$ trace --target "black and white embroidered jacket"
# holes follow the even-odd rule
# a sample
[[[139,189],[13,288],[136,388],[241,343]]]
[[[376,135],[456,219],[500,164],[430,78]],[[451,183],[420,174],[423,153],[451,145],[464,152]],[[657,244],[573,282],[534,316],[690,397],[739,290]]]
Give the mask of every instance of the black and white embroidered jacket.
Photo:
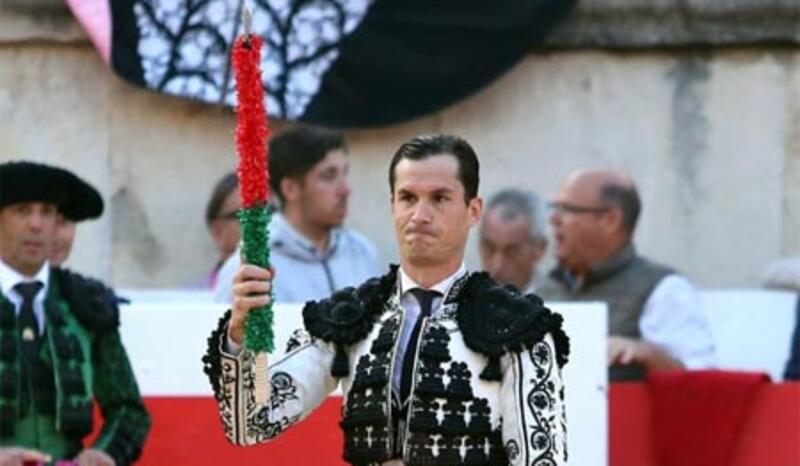
[[[235,445],[249,445],[265,442],[307,417],[340,385],[344,398],[341,426],[345,436],[344,459],[354,465],[385,464],[428,465],[520,465],[551,466],[567,464],[564,394],[561,371],[569,352],[569,340],[561,328],[562,317],[548,310],[535,295],[522,296],[514,289],[499,286],[484,273],[467,274],[452,286],[438,313],[424,321],[418,346],[412,349],[417,357],[410,399],[402,407],[390,381],[404,313],[400,305],[396,266],[387,275],[368,281],[359,288],[342,290],[326,300],[307,303],[303,311],[306,330],[296,332],[284,356],[270,364],[271,396],[267,405],[257,405],[254,394],[254,353],[244,350],[235,357],[222,352],[228,319],[227,315],[209,339],[209,351],[204,358],[205,368],[215,392],[226,436]]]

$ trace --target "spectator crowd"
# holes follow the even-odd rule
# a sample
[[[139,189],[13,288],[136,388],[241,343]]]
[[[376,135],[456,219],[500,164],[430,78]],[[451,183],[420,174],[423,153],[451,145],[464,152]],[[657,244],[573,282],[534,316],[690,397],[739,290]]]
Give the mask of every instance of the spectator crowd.
[[[95,188],[66,169],[24,161],[0,163],[0,417],[0,432],[8,440],[0,450],[0,464],[74,457],[79,464],[128,465],[139,455],[150,424],[117,331],[119,298],[103,284],[65,269],[79,223],[102,215],[104,202]],[[546,202],[530,187],[506,187],[488,196],[478,227],[478,252],[482,268],[499,284],[552,301],[603,301],[608,307],[607,361],[610,381],[641,380],[653,371],[715,368],[715,344],[695,284],[672,265],[656,262],[637,249],[634,237],[643,206],[636,181],[624,172],[600,168],[577,169],[562,181],[560,189]],[[272,265],[277,276],[270,291],[274,303],[292,303],[323,299],[346,287],[355,287],[387,269],[367,234],[346,227],[351,189],[347,143],[340,132],[298,125],[275,135],[269,142],[273,217],[268,234]],[[217,252],[206,275],[193,285],[211,290],[217,302],[232,302],[237,271],[241,270],[238,185],[235,173],[227,173],[213,187],[205,213],[205,223]],[[772,265],[766,274],[770,286],[799,289],[796,258]],[[96,400],[105,417],[100,435],[92,445],[84,446],[82,440],[92,428],[91,406]],[[799,330],[795,329],[784,377],[798,379]],[[555,265],[548,271],[543,265],[551,254]]]

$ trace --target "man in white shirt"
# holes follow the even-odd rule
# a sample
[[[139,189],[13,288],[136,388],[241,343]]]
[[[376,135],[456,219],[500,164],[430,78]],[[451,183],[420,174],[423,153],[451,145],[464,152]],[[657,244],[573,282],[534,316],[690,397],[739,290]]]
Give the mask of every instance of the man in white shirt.
[[[272,272],[250,265],[241,266],[235,278],[233,308],[210,338],[205,368],[217,398],[225,433],[234,444],[247,445],[268,441],[307,416],[340,384],[345,397],[341,426],[345,435],[344,459],[352,464],[429,465],[474,464],[501,465],[566,464],[566,424],[561,369],[569,355],[568,340],[561,327],[561,316],[551,312],[533,295],[525,296],[496,284],[486,273],[467,273],[462,262],[469,230],[479,221],[483,205],[478,193],[478,158],[469,144],[459,137],[446,135],[420,136],[403,144],[394,155],[389,169],[390,199],[400,256],[400,266],[393,266],[387,275],[369,280],[359,287],[340,290],[327,299],[308,302],[303,311],[305,331],[297,332],[285,356],[270,365],[271,399],[262,405],[255,401],[252,380],[257,374],[252,352],[243,347],[245,318],[251,309],[268,304]],[[285,278],[281,270],[276,268],[276,283]]]
[[[714,364],[714,343],[697,291],[686,278],[667,267],[638,256],[632,243],[632,238],[641,208],[638,192],[632,180],[621,172],[606,170],[590,170],[571,173],[551,205],[551,221],[555,237],[555,254],[559,264],[539,291],[546,300],[605,300],[609,307],[609,339],[608,348],[609,376],[612,381],[641,379],[648,370],[708,368]]]
[[[380,272],[377,250],[362,234],[342,226],[347,214],[351,189],[348,179],[347,147],[341,133],[298,125],[273,137],[270,141],[270,187],[281,209],[273,215],[269,228],[270,232],[269,243],[272,265],[281,271],[282,279],[275,284],[273,295],[276,302],[291,303],[323,298],[344,287],[357,285]],[[239,248],[220,267],[214,290],[215,302],[231,302],[233,278],[241,264]]]

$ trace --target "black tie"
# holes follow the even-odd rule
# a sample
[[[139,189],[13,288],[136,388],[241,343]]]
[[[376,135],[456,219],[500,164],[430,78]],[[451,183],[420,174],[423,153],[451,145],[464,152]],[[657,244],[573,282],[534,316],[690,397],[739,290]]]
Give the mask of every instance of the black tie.
[[[35,315],[33,303],[36,296],[44,285],[38,281],[21,283],[14,286],[15,290],[23,299],[19,314],[18,319],[23,345],[34,342],[39,339],[39,326]]]
[[[420,313],[411,333],[405,352],[403,362],[403,369],[400,388],[401,402],[405,403],[410,393],[415,362],[415,354],[420,334],[423,318],[430,316],[432,311],[432,305],[434,298],[442,296],[440,292],[416,288],[409,291],[414,295],[420,306]]]

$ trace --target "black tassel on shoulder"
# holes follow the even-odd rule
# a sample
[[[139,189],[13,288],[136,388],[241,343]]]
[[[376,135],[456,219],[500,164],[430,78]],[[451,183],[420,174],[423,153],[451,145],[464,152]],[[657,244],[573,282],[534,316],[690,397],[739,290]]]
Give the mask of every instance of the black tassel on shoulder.
[[[335,377],[340,378],[347,377],[349,374],[349,360],[342,344],[336,344],[336,351],[331,370],[331,374]]]
[[[318,301],[308,301],[303,310],[303,316],[306,329],[312,337],[335,344],[336,351],[330,374],[337,378],[348,377],[350,362],[344,347],[353,344],[366,338],[383,311],[383,307],[391,294],[395,283],[397,266],[393,266],[388,274],[381,277],[368,280],[357,289],[350,287],[336,292],[329,298]]]
[[[482,380],[491,381],[502,381],[502,374],[500,360],[498,356],[491,356],[488,363],[479,376]]]

